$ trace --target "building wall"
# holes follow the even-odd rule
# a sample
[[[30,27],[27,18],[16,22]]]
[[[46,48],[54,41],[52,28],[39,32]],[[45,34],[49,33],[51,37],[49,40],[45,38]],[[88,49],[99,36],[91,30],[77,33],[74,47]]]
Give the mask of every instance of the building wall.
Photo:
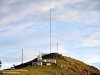
[[[42,62],[45,62],[56,63],[56,60],[54,59],[43,59]]]
[[[39,62],[32,62],[32,66],[38,66],[47,65],[56,64],[56,60],[54,59],[41,59],[41,57],[39,55],[37,61]]]
[[[42,62],[32,62],[32,66],[42,66]]]
[[[50,66],[52,64],[50,63],[46,63],[47,66]]]
[[[42,61],[42,59],[41,55],[39,55],[38,54],[37,59],[38,62]]]

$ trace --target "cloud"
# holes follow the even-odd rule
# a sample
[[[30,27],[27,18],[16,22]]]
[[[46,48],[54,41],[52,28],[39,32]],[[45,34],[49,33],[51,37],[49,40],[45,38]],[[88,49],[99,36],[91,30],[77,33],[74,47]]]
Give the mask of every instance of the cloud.
[[[28,55],[35,56],[39,50],[47,53],[49,52],[50,34],[50,5],[51,7],[51,15],[52,37],[52,50],[53,52],[57,52],[56,42],[57,43],[58,41],[59,45],[59,52],[74,58],[75,56],[76,58],[80,57],[80,60],[86,61],[90,63],[91,62],[95,63],[99,61],[99,56],[97,52],[95,53],[94,57],[98,58],[96,59],[90,59],[92,57],[91,54],[91,52],[89,55],[85,53],[83,49],[90,50],[92,47],[93,49],[91,50],[95,50],[95,48],[99,48],[100,44],[100,35],[99,37],[100,31],[100,13],[99,9],[100,11],[99,5],[100,1],[98,0],[85,0],[87,1],[81,0],[62,0],[64,1],[58,0],[50,0],[52,1],[46,0],[41,0],[43,1],[37,0],[13,0],[7,1],[9,0],[0,0],[0,53],[1,51],[0,57],[2,60],[6,59],[6,61],[2,61],[5,63],[6,66],[6,62],[12,63],[13,62],[15,63],[13,60],[16,59],[16,63],[17,63],[19,62],[20,57],[17,58],[14,54],[17,51],[19,54],[18,50],[22,49],[23,47],[25,50],[29,50],[29,52],[26,51],[25,54],[25,61],[27,61],[33,58]],[[85,58],[84,55],[78,55],[81,53],[85,54],[85,55],[90,58]],[[3,52],[5,51],[8,51],[8,53]],[[72,50],[76,50],[75,54],[74,51]],[[35,51],[36,54],[33,53]],[[14,51],[16,51],[15,52],[11,52]],[[8,57],[10,58],[8,59],[7,57]],[[91,60],[87,61],[89,59]],[[7,54],[12,54],[10,55]],[[9,55],[7,56],[4,55]]]
[[[4,11],[4,12],[2,12],[3,14],[1,14],[1,19],[0,18],[2,24],[4,24],[10,22],[10,21],[13,21],[14,22],[22,20],[24,18],[24,16],[28,15],[28,14],[34,15],[34,14],[38,16],[38,15],[40,15],[41,18],[41,15],[43,15],[43,16],[47,14],[44,13],[44,9],[45,11],[48,11],[49,9],[51,7],[49,6],[50,5],[50,2],[49,1],[46,1],[45,0],[41,2],[41,1],[28,1],[26,0],[24,2],[22,1],[22,2],[17,1],[17,4],[15,4],[16,1],[13,2],[11,1],[11,3],[7,1],[8,3],[12,5],[8,5],[8,6],[6,6],[6,3],[2,3],[5,4],[6,7],[4,8],[4,6],[2,5],[3,8],[1,10],[6,9],[6,8],[9,9]],[[54,12],[54,15],[56,15],[56,16],[59,15],[59,16],[58,16],[59,18],[58,18],[58,21],[59,19],[64,21],[73,22],[74,21],[75,22],[76,21],[77,22],[78,21],[79,22],[82,17],[82,20],[81,21],[84,21],[85,20],[86,21],[86,18],[88,20],[89,14],[90,14],[90,16],[92,15],[93,16],[93,14],[91,14],[92,12],[90,13],[90,12],[84,12],[84,11],[81,12],[80,9],[82,9],[82,7],[84,8],[87,8],[85,7],[86,6],[86,4],[83,4],[82,7],[76,5],[81,5],[81,3],[79,1],[75,1],[75,2],[79,2],[79,4],[74,4],[74,5],[72,5],[70,4],[70,6],[67,6],[68,7],[68,9],[66,9],[66,6],[62,6],[63,4],[60,4],[60,0],[57,2],[53,0],[53,1],[51,1],[51,5],[52,3],[56,3],[53,5],[53,8],[54,8],[58,6],[59,9]],[[66,3],[70,2],[69,0],[68,1],[62,1],[62,3],[65,2]],[[80,9],[77,8],[75,8],[75,5],[76,7],[80,7]],[[71,8],[71,5],[72,7],[74,6],[74,8]],[[31,7],[36,7],[32,9]],[[56,12],[58,12],[58,14],[56,15]],[[38,6],[41,3],[41,5],[40,6]],[[60,12],[64,10],[64,12]],[[59,13],[63,13],[63,15]],[[95,16],[97,13],[94,14]],[[39,18],[36,19],[39,20]],[[80,18],[77,20],[77,18]],[[88,5],[89,2],[87,4]],[[27,6],[25,6],[26,4]],[[25,6],[24,8],[23,6]],[[83,14],[82,16],[81,14]],[[70,1],[73,2],[73,1]],[[41,13],[38,12],[41,12]],[[67,13],[67,16],[66,13]],[[42,6],[40,7],[40,6]],[[15,8],[17,8],[15,9]],[[37,10],[37,9],[39,9]],[[41,10],[41,9],[43,9]],[[6,13],[6,12],[8,12]],[[4,15],[2,16],[2,15]],[[64,16],[66,16],[64,17]],[[83,19],[85,19],[83,20]],[[83,1],[82,1],[83,2]],[[13,4],[14,3],[14,4]],[[35,3],[36,3],[36,4]],[[43,4],[42,4],[43,3]],[[28,4],[28,5],[27,4]],[[45,4],[45,5],[44,5]],[[66,4],[67,5],[67,4]],[[94,5],[93,5],[94,6]],[[61,8],[60,8],[61,7]],[[20,9],[19,9],[20,8]],[[43,11],[42,11],[43,10]],[[38,13],[39,13],[39,14]],[[41,14],[42,13],[42,14]],[[59,14],[60,14],[60,15]],[[88,16],[87,15],[88,15]],[[34,16],[33,16],[34,17]],[[54,17],[55,17],[55,16]],[[35,17],[36,18],[36,17]],[[57,19],[57,18],[56,18]],[[89,22],[90,22],[90,21]]]
[[[84,49],[80,48],[79,49],[78,48],[75,48],[74,50],[70,49],[70,50],[66,50],[66,52],[65,55],[70,56],[70,57],[80,60],[80,61],[84,61],[86,63],[91,65],[91,64],[93,65],[92,63],[100,63],[100,55],[99,54],[100,54],[100,52],[99,49],[96,49],[96,48],[93,49],[93,48],[84,48]],[[77,49],[75,50],[75,49]],[[100,68],[100,67],[99,68]]]
[[[100,40],[84,40],[82,44],[82,46],[92,46],[90,47],[96,46],[100,46]]]
[[[84,57],[88,60],[84,60],[88,63],[92,63],[90,62],[95,63],[100,63],[99,59],[100,60],[99,56],[100,57],[99,55],[100,51],[99,50],[95,50],[89,51],[90,50],[84,52],[84,53],[86,57]]]
[[[80,45],[87,47],[91,47],[100,46],[100,38],[99,34],[100,34],[98,25],[96,28],[95,26],[91,27],[93,26],[86,28],[85,31],[81,32],[83,33],[81,36],[80,41],[81,41]],[[85,35],[85,33],[86,33],[86,34]]]

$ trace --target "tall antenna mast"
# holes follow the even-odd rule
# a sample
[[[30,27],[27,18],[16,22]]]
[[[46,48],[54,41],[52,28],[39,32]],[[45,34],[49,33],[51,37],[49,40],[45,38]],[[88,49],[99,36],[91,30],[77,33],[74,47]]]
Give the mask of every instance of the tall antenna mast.
[[[57,54],[58,52],[58,41],[57,43]]]
[[[23,48],[22,50],[22,65],[23,63]]]
[[[50,7],[50,54],[51,52],[51,5]]]

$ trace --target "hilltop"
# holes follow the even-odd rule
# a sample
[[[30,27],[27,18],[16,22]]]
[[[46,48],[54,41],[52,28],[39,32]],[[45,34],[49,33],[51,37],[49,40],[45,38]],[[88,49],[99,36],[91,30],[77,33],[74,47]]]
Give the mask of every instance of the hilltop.
[[[56,59],[56,64],[51,65],[49,66],[45,65],[41,66],[32,66],[32,62],[37,62],[37,58],[34,59],[28,62],[22,64],[16,65],[13,67],[16,69],[10,70],[3,70],[3,72],[10,71],[10,72],[15,72],[19,74],[17,75],[100,75],[100,71],[96,68],[93,66],[88,65],[81,61],[65,56],[62,56],[62,54],[54,53],[49,53],[51,54],[47,54],[43,56],[42,55],[42,59]],[[14,73],[13,74],[9,73],[11,74],[6,74],[9,75],[14,75]],[[25,70],[26,71],[21,71],[21,70]]]

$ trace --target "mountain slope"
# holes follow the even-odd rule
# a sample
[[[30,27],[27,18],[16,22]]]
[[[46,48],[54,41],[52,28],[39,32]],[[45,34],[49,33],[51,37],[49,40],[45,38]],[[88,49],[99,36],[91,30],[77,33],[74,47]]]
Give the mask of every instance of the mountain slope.
[[[44,59],[56,59],[57,63],[55,65],[47,66],[31,66],[32,64],[32,62],[36,62],[37,60],[37,58],[35,58],[35,59],[30,61],[23,64],[17,65],[15,66],[15,70],[12,71],[14,71],[22,69],[25,70],[29,70],[27,71],[22,72],[21,70],[20,75],[100,75],[100,71],[96,68],[92,66],[90,66],[78,60],[70,58],[71,57],[62,56],[61,54],[55,53],[51,53],[43,56],[41,57]],[[13,73],[12,75],[14,75]]]

